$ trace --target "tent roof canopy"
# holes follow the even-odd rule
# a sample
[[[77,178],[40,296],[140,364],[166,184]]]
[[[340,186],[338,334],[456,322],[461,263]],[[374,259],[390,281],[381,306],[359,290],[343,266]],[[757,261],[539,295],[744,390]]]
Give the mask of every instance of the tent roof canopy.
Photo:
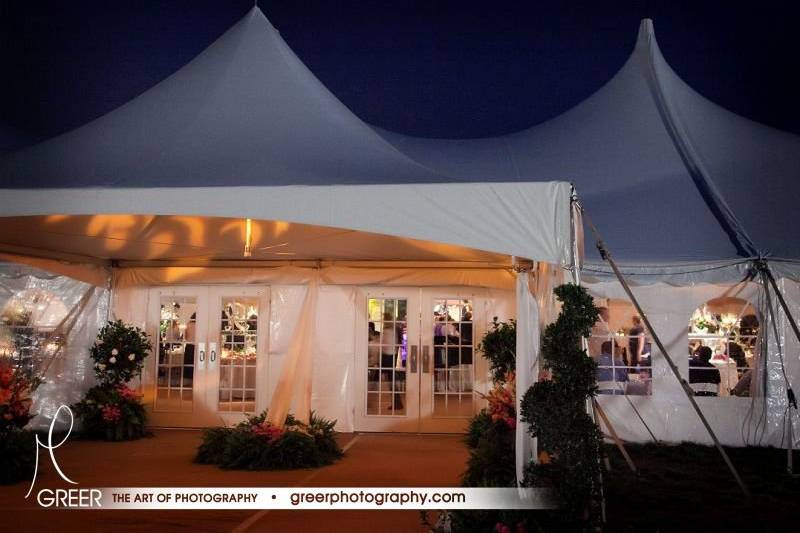
[[[247,232],[245,219],[187,216],[124,215],[48,215],[50,216],[7,217],[0,226],[0,247],[12,252],[34,253],[38,250],[49,250],[66,257],[138,262],[194,264],[206,264],[210,262],[243,260]],[[251,224],[252,261],[312,261],[323,259],[330,261],[428,261],[478,263],[510,267],[510,258],[504,255],[479,251],[457,246],[357,231],[276,221],[253,220]]]
[[[743,119],[709,102],[681,81],[661,56],[649,19],[642,22],[635,50],[620,71],[594,95],[561,116],[531,129],[495,138],[466,140],[418,139],[388,132],[366,125],[331,94],[297,58],[257,7],[182,69],[127,104],[75,131],[0,158],[1,210],[7,216],[116,214],[244,217],[385,234],[558,263],[570,261],[569,184],[574,183],[588,212],[618,260],[631,266],[724,261],[758,254],[800,261],[800,240],[787,237],[800,187],[800,138]]]
[[[710,102],[683,82],[667,63],[659,49],[650,19],[641,23],[634,52],[618,73],[601,89],[569,111],[545,123],[520,132],[494,138],[463,140],[420,139],[382,131],[384,137],[413,159],[444,174],[470,177],[491,176],[496,179],[521,179],[534,176],[573,182],[587,211],[617,259],[631,265],[727,260],[744,255],[763,255],[800,260],[800,239],[793,238],[790,231],[800,192],[800,137],[749,121]],[[756,250],[741,250],[738,241],[750,240]],[[727,211],[736,220],[727,222],[719,211]],[[593,248],[586,251],[596,260],[600,260]]]

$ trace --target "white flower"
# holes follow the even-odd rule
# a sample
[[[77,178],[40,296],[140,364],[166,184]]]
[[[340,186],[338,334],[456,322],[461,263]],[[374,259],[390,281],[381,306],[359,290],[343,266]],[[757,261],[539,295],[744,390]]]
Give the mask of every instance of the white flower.
[[[105,370],[106,366],[105,364],[98,364],[99,371],[100,370],[102,371]]]
[[[111,353],[113,357],[119,353],[117,349],[112,349]]]
[[[129,354],[128,358],[130,361],[134,361],[136,356],[134,356],[136,355],[132,353],[130,354]]]
[[[109,363],[113,364],[116,363],[116,358],[112,356],[109,360]]]

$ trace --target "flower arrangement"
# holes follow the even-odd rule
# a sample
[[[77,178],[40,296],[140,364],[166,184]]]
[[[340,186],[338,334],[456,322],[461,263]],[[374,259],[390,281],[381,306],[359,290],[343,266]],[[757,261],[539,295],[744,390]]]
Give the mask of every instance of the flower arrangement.
[[[140,375],[144,362],[152,347],[146,333],[138,328],[125,325],[121,320],[107,323],[100,331],[97,338],[90,351],[91,358],[95,361],[94,368],[99,384],[88,391],[83,400],[71,406],[81,423],[81,433],[85,438],[112,440],[129,440],[139,438],[146,435],[146,412],[141,400],[141,395],[127,385],[128,381]]]
[[[139,328],[125,325],[120,319],[114,322],[108,322],[100,331],[97,339],[90,350],[90,356],[95,362],[94,367],[97,378],[103,383],[114,384],[125,383],[140,375],[144,362],[145,357],[151,352],[152,346],[146,333]]]
[[[14,365],[12,359],[8,357],[0,357],[0,484],[6,484],[29,478],[33,474],[35,437],[33,432],[23,429],[33,417],[30,411],[32,401],[30,394],[37,381],[19,367]]]
[[[83,400],[71,406],[75,414],[81,422],[81,433],[85,438],[110,440],[114,441],[135,439],[146,435],[146,413],[141,400],[141,395],[124,384],[113,385],[103,384],[89,389]]]
[[[496,382],[494,387],[488,394],[484,396],[488,403],[488,411],[493,422],[501,421],[508,426],[512,430],[516,428],[516,410],[515,406],[516,402],[515,376],[514,372],[507,372],[503,381]]]
[[[31,400],[30,394],[33,384],[31,379],[13,365],[11,359],[3,356],[0,360],[0,433],[24,428],[33,416],[30,414]]]
[[[462,476],[462,485],[466,487],[511,487],[516,486],[515,454],[516,402],[516,381],[514,372],[516,352],[516,322],[498,322],[495,317],[491,329],[485,334],[479,346],[484,355],[490,362],[490,369],[493,380],[493,387],[484,397],[488,405],[470,421],[464,441],[470,451],[466,469]],[[434,524],[430,523],[425,512],[421,514],[422,523],[434,532],[507,531],[525,531],[527,518],[524,511],[480,510],[440,511]],[[514,524],[513,528],[505,524]]]
[[[336,421],[328,421],[312,412],[309,423],[305,424],[288,415],[283,429],[266,421],[266,412],[250,418],[233,428],[209,428],[204,431],[203,438],[194,461],[203,464],[214,464],[227,469],[268,470],[276,470],[319,467],[330,464],[342,456],[343,454],[335,438],[334,428]]]

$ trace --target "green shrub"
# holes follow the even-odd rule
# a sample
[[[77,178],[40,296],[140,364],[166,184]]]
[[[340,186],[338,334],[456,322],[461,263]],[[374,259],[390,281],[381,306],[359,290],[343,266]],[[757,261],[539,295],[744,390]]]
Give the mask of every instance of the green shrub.
[[[344,454],[336,441],[335,422],[318,416],[312,412],[308,425],[299,422],[292,415],[288,415],[283,429],[278,428],[266,422],[266,412],[253,416],[233,428],[211,428],[204,430],[202,441],[195,458],[196,462],[204,464],[215,464],[225,469],[276,470],[321,467],[332,463]]]
[[[83,400],[71,406],[72,410],[80,421],[79,435],[84,438],[117,441],[138,439],[148,434],[145,425],[147,416],[144,405],[140,401],[140,395],[130,388],[123,384],[102,384],[88,390]]]
[[[488,362],[493,381],[498,382],[502,381],[508,373],[515,371],[516,329],[516,322],[512,320],[505,322],[498,322],[497,317],[494,317],[490,329],[486,333],[478,346],[478,350]]]
[[[218,427],[220,428],[208,428],[204,430],[201,444],[198,450],[194,461],[201,464],[221,464],[223,460],[223,455],[227,441],[234,430],[230,428]]]
[[[554,323],[547,326],[542,339],[541,357],[546,369],[550,370],[553,379],[536,382],[526,393],[521,404],[522,419],[528,423],[531,435],[538,438],[539,448],[547,454],[548,461],[528,465],[526,469],[525,484],[538,487],[551,487],[564,504],[563,510],[553,513],[547,513],[549,526],[562,530],[578,530],[597,525],[599,520],[600,470],[599,462],[602,439],[599,429],[586,412],[587,400],[596,393],[595,377],[596,365],[581,348],[581,338],[589,335],[592,326],[599,317],[591,296],[581,287],[567,283],[556,288],[554,292],[563,305],[560,315]]]
[[[32,479],[34,472],[36,452],[35,433],[30,431],[14,429],[9,431],[0,432],[0,484],[12,484],[19,481]]]

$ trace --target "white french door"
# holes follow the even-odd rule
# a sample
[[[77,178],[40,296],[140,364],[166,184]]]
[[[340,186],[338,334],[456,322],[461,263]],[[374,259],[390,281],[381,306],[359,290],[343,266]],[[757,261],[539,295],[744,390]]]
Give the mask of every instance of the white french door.
[[[266,390],[268,366],[267,347],[269,289],[262,287],[188,287],[151,289],[148,328],[154,340],[154,359],[145,368],[143,379],[152,424],[160,426],[197,427],[236,424],[250,414],[261,412],[267,404]]]
[[[439,289],[377,288],[368,289],[359,296],[362,313],[358,325],[356,363],[357,373],[356,430],[363,431],[422,432],[463,432],[469,420],[478,410],[478,399],[474,393],[476,353],[476,336],[485,329],[485,321],[476,309],[484,300],[482,292],[471,289],[462,291],[452,288]]]

